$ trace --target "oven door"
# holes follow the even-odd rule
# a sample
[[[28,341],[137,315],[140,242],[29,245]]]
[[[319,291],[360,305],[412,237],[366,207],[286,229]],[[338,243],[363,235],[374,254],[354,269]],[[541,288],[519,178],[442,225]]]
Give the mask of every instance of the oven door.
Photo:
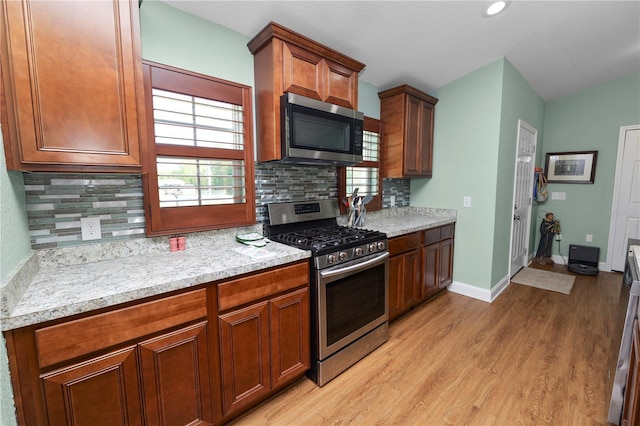
[[[318,359],[325,359],[382,324],[388,321],[388,284],[389,252],[384,252],[318,271],[317,276],[317,313]]]

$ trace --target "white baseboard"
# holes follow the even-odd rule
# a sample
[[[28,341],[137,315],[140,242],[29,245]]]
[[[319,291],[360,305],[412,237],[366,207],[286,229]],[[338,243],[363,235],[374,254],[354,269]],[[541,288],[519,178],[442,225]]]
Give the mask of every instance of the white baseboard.
[[[491,303],[508,287],[510,280],[508,276],[505,276],[501,281],[490,290],[484,289],[471,285],[454,281],[447,287],[449,291],[469,297],[486,302]]]
[[[491,291],[474,286],[454,281],[447,287],[449,291],[469,297],[490,303],[492,299],[491,298]]]

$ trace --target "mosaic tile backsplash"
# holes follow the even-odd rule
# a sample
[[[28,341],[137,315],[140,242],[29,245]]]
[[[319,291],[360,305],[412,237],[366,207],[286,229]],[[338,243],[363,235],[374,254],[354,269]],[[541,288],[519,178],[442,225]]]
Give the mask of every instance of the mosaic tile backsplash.
[[[145,237],[142,180],[140,175],[103,174],[62,174],[24,173],[24,179],[28,218],[32,249],[38,249],[71,246],[97,242],[82,240],[80,220],[86,217],[100,217],[102,242],[133,239]],[[257,222],[266,221],[265,203],[337,198],[337,169],[332,166],[306,166],[277,163],[259,163],[255,165],[256,211]],[[396,179],[383,179],[383,208],[390,208],[390,196],[395,196],[396,207],[406,207],[410,205],[410,180]]]

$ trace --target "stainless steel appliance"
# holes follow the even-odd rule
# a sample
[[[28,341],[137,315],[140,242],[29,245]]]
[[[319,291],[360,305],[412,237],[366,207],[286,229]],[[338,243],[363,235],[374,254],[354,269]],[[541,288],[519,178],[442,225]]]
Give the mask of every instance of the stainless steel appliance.
[[[628,246],[628,254],[623,281],[624,285],[630,285],[630,293],[621,342],[612,391],[607,421],[614,424],[619,425],[621,421],[625,391],[627,385],[633,332],[633,326],[634,322],[638,317],[640,301],[640,277],[637,275],[640,267],[637,262],[634,254],[630,249],[632,245],[640,245],[640,241],[630,239]]]
[[[294,94],[286,93],[281,98],[281,126],[283,162],[319,164],[352,165],[363,161],[363,126],[364,114],[347,108]]]
[[[336,219],[339,214],[337,201],[333,200],[310,201],[268,204],[269,224],[265,228],[265,234],[274,241],[312,251],[313,268],[311,274],[311,368],[307,375],[321,387],[388,340],[388,273],[389,257],[387,237],[384,233],[362,229],[339,226]]]

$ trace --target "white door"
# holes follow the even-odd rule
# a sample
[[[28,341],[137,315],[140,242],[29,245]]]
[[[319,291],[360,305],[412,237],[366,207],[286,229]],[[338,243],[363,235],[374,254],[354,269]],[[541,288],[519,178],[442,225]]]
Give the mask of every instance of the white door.
[[[511,239],[510,264],[510,278],[528,263],[528,255],[533,189],[534,168],[537,137],[537,130],[520,119],[518,125],[517,147],[513,204],[514,203]]]
[[[611,217],[608,252],[607,258],[610,263],[610,269],[616,271],[623,271],[627,253],[627,242],[628,238],[640,239],[640,126],[621,126],[618,153],[618,161],[616,167],[616,175],[614,189],[614,194]]]

